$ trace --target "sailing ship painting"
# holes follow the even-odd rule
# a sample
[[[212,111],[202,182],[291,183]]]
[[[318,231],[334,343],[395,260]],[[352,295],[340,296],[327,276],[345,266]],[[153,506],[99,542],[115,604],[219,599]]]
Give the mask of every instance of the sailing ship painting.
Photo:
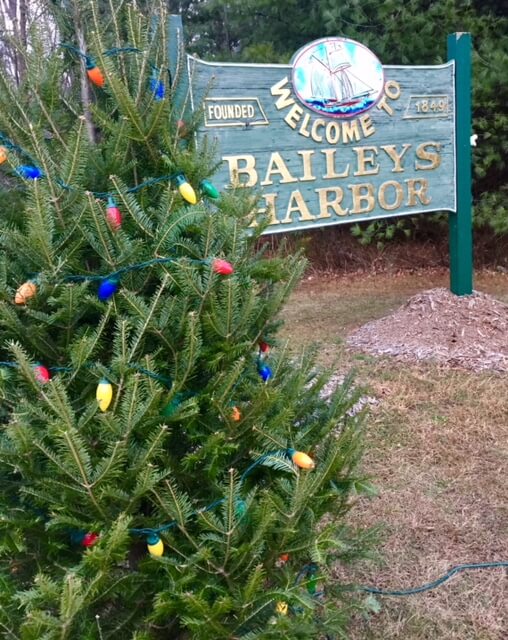
[[[382,66],[376,56],[360,43],[344,38],[327,38],[313,42],[297,52],[293,59],[293,85],[296,95],[303,104],[316,112],[333,117],[352,117],[369,109],[376,104],[383,94],[384,78]]]

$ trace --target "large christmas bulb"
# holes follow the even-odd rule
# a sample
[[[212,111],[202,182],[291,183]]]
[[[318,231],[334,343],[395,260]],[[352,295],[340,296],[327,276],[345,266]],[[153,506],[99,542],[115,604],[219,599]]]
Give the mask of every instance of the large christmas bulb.
[[[41,364],[34,365],[34,372],[36,380],[41,383],[46,383],[50,381],[51,377],[50,372],[48,368]]]
[[[103,280],[99,286],[98,293],[99,300],[106,301],[114,295],[118,289],[119,285],[119,281],[113,278]]]
[[[109,196],[106,210],[106,214],[108,222],[113,231],[117,230],[121,227],[122,221],[122,216],[120,210],[119,210],[113,197]]]
[[[149,82],[150,89],[152,92],[156,101],[160,101],[164,99],[165,95],[165,86],[163,82],[156,76],[158,75],[154,73]]]
[[[288,454],[292,459],[295,465],[303,469],[310,470],[314,469],[315,465],[314,461],[309,457],[306,453],[292,449],[288,449]]]
[[[287,615],[288,611],[288,604],[285,602],[281,601],[276,603],[276,612],[281,615]]]
[[[100,409],[104,412],[107,410],[111,403],[113,395],[113,388],[110,382],[106,378],[102,378],[99,382],[96,391],[96,398]]]
[[[164,545],[159,535],[154,533],[147,536],[147,547],[150,555],[157,557],[161,557],[164,552]]]
[[[85,533],[81,541],[81,545],[87,548],[91,547],[96,543],[99,538],[99,534],[92,532],[89,532]]]
[[[212,266],[212,270],[216,273],[222,275],[231,275],[234,271],[233,266],[228,262],[222,259],[213,259]]]
[[[197,200],[197,197],[195,192],[191,185],[188,182],[183,174],[179,174],[175,177],[175,181],[178,189],[183,198],[190,204],[196,204]]]
[[[203,193],[210,198],[214,199],[218,199],[220,196],[220,194],[216,187],[207,179],[203,179],[200,183],[200,188]]]
[[[92,58],[88,57],[87,59],[86,68],[87,75],[91,82],[95,85],[101,88],[104,87],[105,79],[101,70],[96,66],[95,62]]]
[[[7,149],[3,146],[0,146],[0,164],[4,163],[7,159],[8,155],[7,153]]]
[[[316,594],[318,582],[318,577],[317,572],[318,571],[314,570],[309,573],[309,576],[307,582],[307,588],[308,592],[312,595]]]
[[[238,407],[237,406],[233,406],[231,410],[231,419],[235,422],[239,422],[241,419],[241,413]]]
[[[37,292],[37,288],[36,284],[32,281],[28,281],[24,283],[17,289],[14,300],[15,303],[20,305],[25,304],[31,298],[35,296]]]
[[[260,341],[259,344],[259,348],[260,352],[264,354],[268,354],[270,350],[270,345],[264,341]]]
[[[271,369],[268,365],[265,364],[261,366],[258,366],[258,372],[263,381],[263,382],[267,382],[273,375],[273,373]]]
[[[36,166],[26,165],[21,165],[16,170],[19,175],[24,178],[27,179],[35,180],[42,177],[44,175],[41,169]]]

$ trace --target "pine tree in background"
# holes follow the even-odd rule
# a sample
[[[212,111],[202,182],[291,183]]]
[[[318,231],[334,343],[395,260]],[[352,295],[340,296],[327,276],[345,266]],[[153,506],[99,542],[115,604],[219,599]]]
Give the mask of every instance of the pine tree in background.
[[[347,383],[323,399],[328,374],[316,372],[310,353],[296,356],[276,342],[277,314],[301,275],[304,263],[297,257],[270,256],[259,250],[259,236],[247,233],[253,198],[242,192],[216,193],[213,184],[214,157],[206,147],[194,148],[193,122],[183,116],[173,99],[178,74],[168,74],[166,23],[163,4],[153,3],[154,15],[144,16],[131,4],[100,18],[100,2],[73,3],[64,10],[83,38],[48,51],[42,34],[33,33],[30,48],[24,51],[27,75],[18,88],[4,71],[0,77],[0,147],[4,157],[0,169],[11,183],[11,206],[2,210],[0,273],[0,626],[3,637],[27,640],[299,638],[330,637],[343,633],[354,600],[330,578],[334,561],[351,559],[362,551],[362,539],[349,533],[344,521],[358,480],[354,474],[360,451],[358,419],[346,415],[355,400]]]

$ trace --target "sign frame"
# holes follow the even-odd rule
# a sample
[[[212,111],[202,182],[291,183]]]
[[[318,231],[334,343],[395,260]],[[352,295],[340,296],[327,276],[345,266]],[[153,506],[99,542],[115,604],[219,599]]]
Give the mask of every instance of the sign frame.
[[[387,66],[382,69],[423,70],[451,69],[451,76],[449,80],[452,92],[448,95],[411,95],[401,119],[418,122],[418,118],[429,120],[439,123],[439,118],[443,123],[440,128],[449,136],[446,146],[453,145],[453,158],[443,165],[443,171],[447,181],[443,187],[446,198],[436,206],[424,208],[433,199],[429,197],[427,202],[419,195],[422,207],[403,211],[390,209],[391,203],[385,198],[382,215],[377,215],[379,208],[365,219],[373,220],[404,215],[413,215],[426,212],[447,210],[449,222],[450,276],[450,290],[457,295],[468,295],[472,293],[473,270],[472,249],[471,151],[470,147],[471,125],[471,39],[470,33],[457,33],[448,35],[448,61],[441,65]],[[189,111],[195,112],[197,103],[205,105],[203,92],[196,97],[193,90],[193,67],[199,64],[201,69],[208,67],[221,67],[220,76],[224,86],[236,88],[236,85],[227,85],[227,74],[236,73],[238,69],[247,68],[252,73],[252,69],[279,69],[291,76],[291,65],[235,63],[215,63],[198,60],[186,54],[183,45],[183,30],[180,16],[169,16],[170,67],[174,81],[174,89],[173,102],[183,115]],[[227,130],[227,137],[234,130],[238,131],[250,127],[249,122],[242,122],[241,116],[252,115],[256,110],[254,99],[255,95],[242,94],[238,93],[242,98],[242,102],[235,94],[234,100],[226,95],[222,99],[217,95],[206,96],[209,106],[215,100],[215,105],[210,114],[224,114],[225,121],[220,126],[223,132]],[[291,208],[292,199],[288,205],[288,215],[282,220],[272,215],[272,225],[276,227],[281,222],[286,223],[294,221],[289,212],[297,210],[300,215],[297,227],[290,229],[280,224],[280,228],[267,228],[266,233],[288,232],[292,230],[301,230],[325,226],[311,221],[317,219],[315,215],[307,217],[310,223],[306,224],[305,210],[308,211],[304,196],[298,191],[292,191],[290,196],[299,195],[298,203]],[[289,172],[280,154],[272,154],[269,167],[275,173],[280,173],[282,177],[278,183],[297,181]],[[354,175],[369,175],[373,173],[374,160],[360,147],[355,147],[354,151],[360,157],[358,161],[365,172],[360,174],[360,168]],[[431,106],[438,105],[434,113],[426,113],[419,116],[410,114],[410,108],[421,109],[428,105],[424,99],[429,97],[440,98],[443,104],[433,102]],[[399,184],[393,180],[387,180],[387,168],[383,168],[385,173],[379,180],[385,180],[378,189],[391,187],[390,196],[392,200],[395,192],[396,203],[400,201],[397,189]],[[252,122],[253,130],[259,131],[266,128],[258,125],[267,124],[268,118],[258,97],[258,122]],[[393,149],[385,149],[381,144],[381,149],[391,156],[393,161],[400,164],[392,167],[391,171],[401,170],[400,161],[395,158],[398,152],[394,149],[395,145],[387,144]],[[315,153],[311,150],[295,152],[306,155],[305,175],[315,181],[310,169],[310,156]],[[347,185],[360,201],[368,196],[357,191],[362,187],[377,187],[377,185],[360,184],[359,186]],[[453,102],[453,122],[446,124],[445,119],[450,120],[449,114],[443,115],[439,110],[447,111],[449,106],[444,104],[448,98]],[[431,150],[423,148],[420,144],[420,159],[430,160]],[[328,195],[322,197],[321,191],[331,192],[333,188],[314,189],[319,193],[321,208]],[[325,224],[337,224],[354,221],[350,218],[330,221]],[[337,153],[333,150],[321,151],[326,154],[326,166],[330,167],[328,155]],[[421,161],[418,167],[417,161],[413,163],[417,169],[432,168]],[[224,159],[228,159],[230,175],[232,175],[230,156],[224,155]],[[336,215],[342,215],[342,209],[337,203],[334,212],[341,211]],[[285,107],[289,92],[276,94],[285,96],[286,103],[281,99]],[[325,210],[333,206],[334,202],[325,202]],[[292,108],[297,114],[304,111],[297,106]],[[243,169],[249,182],[255,179]],[[347,213],[361,213],[362,211],[348,209]],[[255,180],[258,180],[256,171],[251,168],[251,173],[256,175]],[[411,202],[408,194],[406,209]],[[209,129],[205,121],[204,134]],[[277,194],[271,194],[273,204]],[[318,218],[331,217],[322,215],[323,208]],[[272,184],[265,177],[264,184]],[[237,160],[236,169],[241,170]],[[266,176],[272,176],[268,169]],[[342,196],[342,188],[334,187],[340,191]],[[308,186],[306,195],[311,193]],[[415,195],[414,200],[416,205],[418,199]],[[364,218],[354,217],[358,221]],[[411,182],[419,182],[413,178]],[[450,182],[453,173],[453,183]],[[409,183],[411,178],[404,181]],[[366,145],[366,149],[373,148]],[[453,172],[449,170],[453,165]],[[289,124],[294,122],[290,119]]]

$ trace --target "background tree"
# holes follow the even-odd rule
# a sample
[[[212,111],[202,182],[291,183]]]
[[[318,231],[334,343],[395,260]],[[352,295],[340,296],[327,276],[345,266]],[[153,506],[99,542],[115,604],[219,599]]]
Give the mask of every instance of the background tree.
[[[0,130],[3,159],[0,169],[8,178],[16,197],[3,207],[0,262],[0,626],[5,637],[26,640],[201,638],[310,638],[343,633],[353,600],[329,575],[336,559],[349,560],[362,551],[363,538],[348,531],[346,520],[352,496],[368,487],[354,472],[361,450],[358,420],[350,411],[355,399],[348,380],[327,398],[323,397],[328,375],[315,369],[311,354],[294,355],[276,341],[277,314],[305,266],[299,257],[266,256],[257,235],[248,233],[253,197],[243,191],[218,194],[209,179],[216,161],[207,146],[195,149],[191,124],[174,99],[176,74],[168,74],[168,36],[163,2],[144,15],[130,3],[101,15],[102,2],[59,4],[58,28],[69,40],[48,50],[46,33],[34,30],[25,50],[26,74],[20,85],[7,70],[0,71]],[[78,29],[65,31],[66,17]]]
[[[311,40],[326,36],[343,36],[357,40],[371,49],[384,64],[441,64],[447,60],[446,39],[449,32],[470,31],[473,37],[473,130],[478,136],[478,145],[474,150],[474,181],[475,223],[478,228],[488,228],[505,235],[508,231],[508,209],[506,205],[508,178],[508,119],[505,106],[508,101],[508,86],[504,79],[504,70],[508,64],[508,16],[505,3],[491,2],[466,2],[454,0],[411,0],[402,3],[395,0],[337,2],[333,0],[290,0],[281,4],[265,0],[204,0],[200,2],[181,2],[169,3],[173,11],[182,11],[186,27],[192,34],[190,48],[201,57],[253,62],[288,62],[297,49]],[[361,228],[370,228],[370,234],[360,233],[364,239],[384,239],[420,228],[429,232],[428,215],[391,221],[364,223]],[[435,216],[431,225],[435,228]]]

